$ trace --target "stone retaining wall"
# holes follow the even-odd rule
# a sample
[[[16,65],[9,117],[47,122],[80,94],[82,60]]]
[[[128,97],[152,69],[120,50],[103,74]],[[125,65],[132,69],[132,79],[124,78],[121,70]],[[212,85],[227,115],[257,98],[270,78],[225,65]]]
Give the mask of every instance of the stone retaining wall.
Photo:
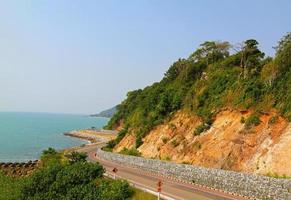
[[[191,182],[197,184],[202,185],[221,190],[245,196],[249,198],[269,200],[273,199],[280,200],[291,200],[291,179],[278,179],[246,173],[241,173],[216,169],[211,169],[189,165],[179,164],[157,160],[141,158],[142,157],[127,156],[119,154],[106,152],[98,148],[96,155],[102,159],[115,162],[124,165],[142,169],[149,172],[159,173],[159,174],[172,177],[177,179]]]

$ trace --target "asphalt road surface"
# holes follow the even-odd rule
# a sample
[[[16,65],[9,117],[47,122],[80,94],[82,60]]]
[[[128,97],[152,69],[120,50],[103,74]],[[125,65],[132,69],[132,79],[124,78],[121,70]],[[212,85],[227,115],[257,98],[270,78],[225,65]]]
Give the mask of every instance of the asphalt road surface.
[[[157,184],[160,179],[163,183],[162,188],[162,194],[163,194],[176,200],[235,200],[233,199],[242,200],[246,200],[246,198],[236,196],[226,193],[195,185],[174,180],[170,178],[159,176],[158,174],[154,174],[146,172],[140,169],[136,169],[128,166],[123,166],[113,162],[105,161],[100,159],[95,156],[96,149],[99,148],[98,145],[91,145],[93,146],[88,146],[81,149],[78,151],[86,152],[88,155],[88,160],[91,162],[99,162],[105,167],[108,174],[113,174],[113,168],[118,168],[117,176],[139,186],[153,191],[157,191]]]

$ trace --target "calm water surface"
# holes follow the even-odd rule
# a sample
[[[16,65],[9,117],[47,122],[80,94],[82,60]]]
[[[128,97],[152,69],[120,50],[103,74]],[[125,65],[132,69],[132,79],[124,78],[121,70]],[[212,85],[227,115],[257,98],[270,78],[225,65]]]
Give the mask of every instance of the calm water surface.
[[[43,150],[49,147],[60,149],[80,145],[87,142],[77,139],[63,136],[64,132],[77,129],[83,129],[93,127],[101,128],[108,122],[108,118],[95,118],[79,115],[59,114],[37,113],[24,113],[4,112],[0,112],[0,161],[4,162],[25,161],[39,158],[39,156]]]

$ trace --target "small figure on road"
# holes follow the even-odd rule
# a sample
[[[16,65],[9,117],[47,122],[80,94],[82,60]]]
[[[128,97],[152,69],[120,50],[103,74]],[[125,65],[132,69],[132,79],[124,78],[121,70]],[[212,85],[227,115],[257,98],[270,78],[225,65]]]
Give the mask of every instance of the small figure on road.
[[[114,167],[112,171],[114,175],[114,179],[116,179],[116,174],[118,171],[118,169]]]

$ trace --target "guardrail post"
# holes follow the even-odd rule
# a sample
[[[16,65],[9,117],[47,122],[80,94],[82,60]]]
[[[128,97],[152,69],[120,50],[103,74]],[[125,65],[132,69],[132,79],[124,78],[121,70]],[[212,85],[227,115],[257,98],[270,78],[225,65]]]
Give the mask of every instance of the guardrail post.
[[[160,197],[162,189],[162,182],[160,179],[157,184],[158,200],[160,200]]]

